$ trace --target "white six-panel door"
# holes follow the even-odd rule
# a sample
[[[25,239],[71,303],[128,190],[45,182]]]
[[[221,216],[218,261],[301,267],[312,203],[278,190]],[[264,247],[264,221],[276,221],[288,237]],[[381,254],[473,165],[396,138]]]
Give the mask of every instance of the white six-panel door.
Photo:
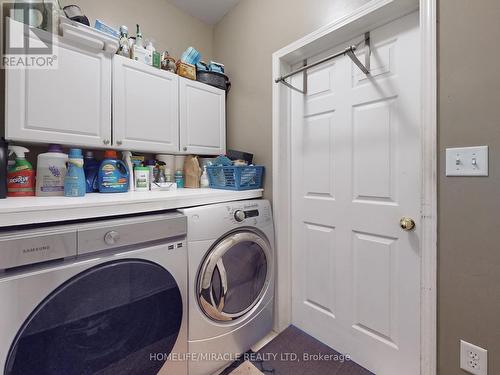
[[[421,186],[421,150],[419,36],[418,13],[414,13],[372,31],[371,77],[365,76],[347,56],[328,62],[308,71],[308,95],[293,92],[292,97],[292,318],[294,324],[339,351],[350,354],[355,361],[379,375],[419,375],[420,345],[420,254],[419,233]],[[404,232],[398,224],[401,217],[412,217],[416,223],[416,231]],[[310,62],[345,48],[347,42],[314,58]],[[303,77],[299,75],[292,80],[294,85],[301,86]],[[362,49],[357,53],[364,62]]]

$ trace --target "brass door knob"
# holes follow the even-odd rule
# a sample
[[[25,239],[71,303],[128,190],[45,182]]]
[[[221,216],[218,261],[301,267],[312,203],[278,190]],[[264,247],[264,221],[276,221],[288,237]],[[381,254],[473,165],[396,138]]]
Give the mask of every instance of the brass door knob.
[[[400,226],[403,230],[408,231],[412,231],[415,227],[416,226],[415,222],[412,218],[404,217],[400,219]]]

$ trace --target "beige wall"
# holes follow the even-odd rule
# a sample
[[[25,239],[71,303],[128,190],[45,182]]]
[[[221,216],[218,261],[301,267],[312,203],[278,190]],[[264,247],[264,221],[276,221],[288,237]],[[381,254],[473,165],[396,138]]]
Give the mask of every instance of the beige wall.
[[[488,374],[500,374],[500,242],[497,236],[500,228],[500,55],[498,40],[500,33],[500,0],[441,0],[439,4],[439,151],[441,157],[439,179],[439,307],[439,375],[451,375],[466,374],[458,369],[459,357],[459,339],[461,338],[488,349],[490,366]],[[490,145],[490,176],[486,178],[448,178],[444,176],[444,151],[446,147]]]
[[[500,374],[500,242],[495,235],[500,226],[500,156],[497,151],[500,147],[500,54],[498,46],[500,31],[500,2],[496,0],[441,0],[439,4],[439,154],[443,155],[445,147],[489,144],[490,148],[490,178],[444,178],[444,159],[440,159],[439,188],[439,327],[439,350],[438,357],[439,375],[455,375],[463,373],[459,368],[459,338],[468,340],[489,350],[490,374]],[[271,73],[271,56],[273,52],[294,40],[364,3],[366,1],[243,0],[214,29],[214,53],[216,58],[225,63],[233,84],[228,100],[228,147],[256,153],[256,161],[267,166],[266,195],[271,198],[272,181],[270,177],[272,160],[271,119],[272,92]]]
[[[306,34],[368,2],[368,0],[243,0],[216,25],[214,32],[214,53],[216,60],[224,63],[233,85],[228,95],[227,118],[227,146],[231,148],[254,153],[256,162],[266,166],[266,197],[270,198],[272,194],[272,82],[272,53]]]
[[[171,55],[178,58],[187,47],[193,46],[201,52],[204,59],[208,60],[212,57],[213,47],[213,27],[204,23],[180,10],[166,0],[62,0],[63,5],[75,4],[79,5],[83,12],[89,19],[93,27],[96,17],[115,28],[125,24],[129,29],[129,33],[134,37],[136,30],[136,24],[139,23],[145,39],[153,39],[157,50],[168,50]]]

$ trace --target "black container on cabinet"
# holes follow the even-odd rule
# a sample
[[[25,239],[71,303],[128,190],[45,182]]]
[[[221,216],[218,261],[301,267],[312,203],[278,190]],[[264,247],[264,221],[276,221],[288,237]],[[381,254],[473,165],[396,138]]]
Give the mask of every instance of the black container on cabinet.
[[[226,91],[226,93],[229,92],[230,86],[231,88],[231,83],[229,79],[226,75],[222,73],[209,71],[197,70],[196,76],[196,80],[203,83],[213,86]]]

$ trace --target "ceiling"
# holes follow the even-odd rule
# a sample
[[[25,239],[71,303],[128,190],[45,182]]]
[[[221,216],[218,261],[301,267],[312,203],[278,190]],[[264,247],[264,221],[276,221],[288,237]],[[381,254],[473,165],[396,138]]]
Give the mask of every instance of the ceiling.
[[[241,0],[168,0],[176,6],[192,16],[195,17],[208,24],[213,25],[220,21],[227,12]]]

